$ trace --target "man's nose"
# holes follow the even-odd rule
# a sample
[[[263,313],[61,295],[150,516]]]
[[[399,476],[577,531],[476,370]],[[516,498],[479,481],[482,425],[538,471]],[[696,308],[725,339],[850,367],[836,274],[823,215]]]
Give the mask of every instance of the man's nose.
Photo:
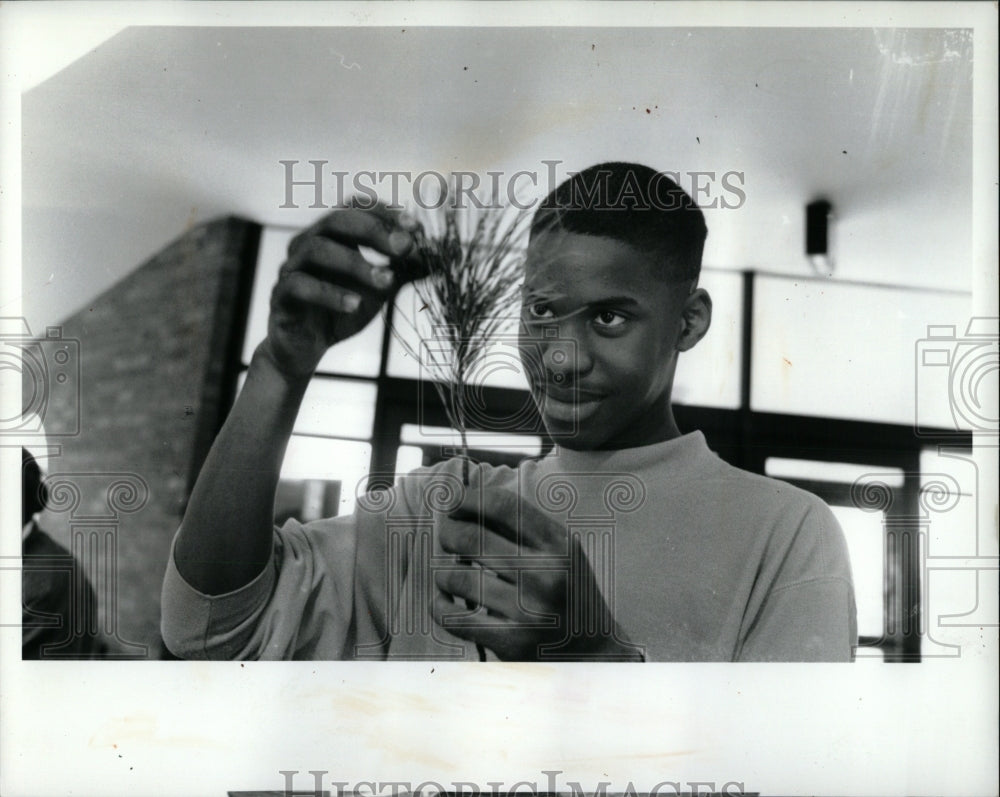
[[[543,362],[548,379],[555,385],[573,384],[577,376],[589,370],[589,359],[583,349],[576,341],[569,339],[562,339],[547,342],[543,356]]]

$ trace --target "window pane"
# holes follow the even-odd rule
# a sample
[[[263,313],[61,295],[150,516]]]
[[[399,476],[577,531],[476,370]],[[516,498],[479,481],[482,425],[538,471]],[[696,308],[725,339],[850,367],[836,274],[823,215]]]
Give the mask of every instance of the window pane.
[[[849,463],[770,457],[765,462],[765,474],[780,479],[797,479],[840,483],[850,485],[863,477],[877,474],[879,481],[890,487],[901,487],[904,483],[904,472],[897,468]]]
[[[444,427],[432,427],[424,425],[404,424],[400,431],[401,446],[397,454],[397,464],[411,469],[425,461],[430,466],[453,458],[461,454],[461,440],[456,430]],[[515,468],[527,457],[538,456],[542,449],[542,440],[539,436],[470,432],[468,436],[468,448],[471,461]]]
[[[541,453],[542,443],[541,437],[533,435],[520,435],[502,434],[472,431],[467,434],[468,445],[472,449],[515,452],[535,457]],[[402,443],[411,445],[422,446],[430,445],[457,448],[461,445],[461,438],[456,429],[412,424],[402,424],[400,438]]]
[[[340,512],[341,481],[332,479],[280,479],[276,491],[274,511],[274,523],[280,526],[289,518],[294,518],[304,523],[315,520],[337,516]]]
[[[313,378],[307,389],[294,428],[295,432],[359,438],[370,438],[373,433],[376,395],[377,391],[375,383],[331,378]]]
[[[396,477],[404,475],[422,466],[423,462],[423,451],[419,446],[403,445],[398,447],[397,451],[396,466]]]
[[[243,363],[248,365],[256,347],[266,336],[270,294],[272,288],[277,279],[277,273],[284,259],[287,246],[294,232],[290,230],[270,228],[264,228],[261,234],[254,280],[244,342]]]
[[[255,349],[266,336],[270,295],[281,265],[284,261],[289,240],[299,231],[282,228],[265,228],[262,233],[243,351],[243,363],[248,364]],[[379,314],[358,334],[332,347],[325,355],[319,364],[318,371],[322,373],[341,373],[362,376],[378,376],[384,326],[383,315]]]
[[[742,317],[742,275],[737,273],[703,270],[699,285],[707,290],[712,299],[712,321],[708,333],[693,349],[680,355],[674,382],[673,399],[680,404],[724,408],[738,408],[740,401],[740,384]]]
[[[833,506],[832,510],[844,532],[849,553],[854,583],[858,620],[858,632],[860,636],[881,637],[884,631],[884,574],[883,513],[865,511],[855,507]]]
[[[801,281],[771,276],[757,278],[755,285],[751,406],[756,410],[907,424],[913,423],[919,409],[923,424],[951,427],[948,368],[917,367],[916,358],[931,325],[956,325],[957,340],[943,341],[935,348],[954,349],[963,337],[971,309],[970,296],[810,280]]]
[[[340,503],[338,515],[350,514],[354,509],[358,492],[364,489],[369,471],[371,444],[354,441],[311,437],[292,434],[281,469],[281,480],[311,480],[334,481],[340,483]]]
[[[376,386],[374,382],[323,377],[313,377],[307,388],[294,427],[294,433],[368,439],[373,435],[376,393]],[[238,387],[242,389],[246,376],[244,372],[239,378]]]

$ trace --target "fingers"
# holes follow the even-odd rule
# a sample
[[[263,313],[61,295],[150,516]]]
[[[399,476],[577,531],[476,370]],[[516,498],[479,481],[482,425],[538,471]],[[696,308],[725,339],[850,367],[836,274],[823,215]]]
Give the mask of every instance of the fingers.
[[[518,547],[515,543],[496,533],[475,523],[451,518],[442,518],[438,525],[439,542],[445,551],[476,562],[493,570],[514,569],[518,567],[521,557]]]
[[[531,546],[531,536],[519,534],[520,502],[517,495],[509,490],[501,489],[480,490],[474,478],[470,482],[470,488],[466,490],[461,504],[449,514],[450,518],[468,524],[482,524],[516,546],[521,545]]]
[[[389,266],[400,285],[420,279],[429,275],[429,268],[420,249],[425,240],[423,226],[418,220],[405,211],[397,211],[380,204],[370,208],[355,197],[352,201],[352,207],[363,209],[379,218],[389,231],[389,243],[396,248],[396,253],[390,257]]]
[[[454,598],[462,599],[472,605],[484,607],[491,616],[503,618],[521,623],[536,624],[546,617],[555,618],[560,611],[558,606],[565,602],[567,588],[563,568],[539,570],[526,574],[522,579],[518,570],[509,571],[507,579],[501,578],[499,573],[470,564],[456,563],[451,566],[435,567],[433,575],[435,586],[443,593]]]
[[[472,479],[472,488],[466,491],[462,504],[449,515],[454,519],[474,523],[482,522],[484,526],[518,546],[553,552],[557,554],[565,554],[567,550],[567,536],[565,528],[552,518],[528,502],[521,499],[517,493],[504,488],[476,489],[476,479]]]
[[[363,257],[358,250],[321,236],[312,236],[301,241],[294,249],[290,246],[290,256],[279,273],[279,280],[292,274],[301,272],[346,287],[383,295],[392,285],[394,280],[391,270],[374,266]]]
[[[322,289],[306,279],[288,290],[291,294],[306,301],[317,301],[321,307],[348,313],[354,311],[365,297],[372,299],[366,306],[377,308],[399,284],[421,276],[423,271],[414,235],[420,235],[420,224],[404,213],[377,205],[372,208],[351,207],[328,214],[293,238],[288,248],[288,259],[279,272],[277,296],[280,300],[285,294],[284,281],[300,273],[340,287],[337,289]],[[389,267],[379,266],[368,261],[359,250],[360,245],[389,256]]]
[[[361,305],[363,297],[360,293],[340,285],[336,285],[310,275],[302,271],[292,271],[282,278],[272,294],[271,305],[272,311],[277,310],[279,305],[288,300],[301,305],[318,307],[329,311],[345,313],[354,313]]]
[[[516,582],[519,571],[555,570],[565,570],[570,566],[568,557],[557,552],[541,552],[535,549],[522,550],[517,543],[477,523],[451,518],[441,518],[438,527],[438,539],[443,550],[463,562],[471,562],[494,573],[497,577],[509,582]]]
[[[289,246],[289,253],[293,254],[308,241],[317,237],[329,239],[348,247],[366,246],[390,257],[403,257],[410,251],[414,244],[413,232],[416,228],[411,218],[379,205],[369,209],[354,207],[338,210],[324,216],[293,239]]]
[[[481,645],[495,652],[501,659],[520,660],[532,660],[538,658],[541,643],[558,628],[558,618],[550,615],[525,616],[514,619],[492,613],[488,614],[480,612],[470,616],[467,609],[457,606],[448,596],[438,593],[431,602],[431,616],[437,624],[455,636]]]
[[[496,615],[509,617],[518,615],[517,602],[517,584],[499,579],[494,573],[471,565],[457,563],[451,568],[435,568],[434,575],[435,585],[441,590],[449,595],[467,600],[478,606],[483,606]]]
[[[474,618],[468,616],[468,609],[459,608],[449,597],[439,593],[433,599],[431,605],[431,616],[438,625],[457,637],[477,643],[494,650],[500,647],[508,640],[510,621],[502,617],[479,613]]]
[[[351,201],[352,208],[373,214],[380,219],[382,223],[391,227],[395,225],[414,234],[423,228],[421,223],[412,215],[408,211],[400,209],[393,209],[379,202],[373,204],[354,196]]]

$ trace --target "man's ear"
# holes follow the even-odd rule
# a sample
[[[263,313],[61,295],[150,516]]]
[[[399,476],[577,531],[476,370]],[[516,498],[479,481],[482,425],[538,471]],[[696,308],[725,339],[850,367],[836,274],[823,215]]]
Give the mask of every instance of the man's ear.
[[[685,300],[681,313],[682,327],[676,346],[677,351],[687,351],[694,347],[707,332],[711,324],[712,308],[712,299],[706,290],[699,288],[692,291]]]

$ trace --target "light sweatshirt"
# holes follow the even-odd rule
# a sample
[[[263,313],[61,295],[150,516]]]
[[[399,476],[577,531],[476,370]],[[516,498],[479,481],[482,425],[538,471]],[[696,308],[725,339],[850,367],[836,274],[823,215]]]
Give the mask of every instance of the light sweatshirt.
[[[785,483],[733,468],[710,451],[699,431],[666,442],[618,451],[576,451],[558,448],[542,460],[524,462],[516,469],[481,466],[481,489],[512,489],[580,537],[604,598],[627,640],[641,648],[647,661],[851,661],[856,643],[856,610],[845,538],[828,507],[818,497]],[[162,592],[162,633],[168,649],[182,658],[239,659],[477,659],[475,648],[435,623],[430,616],[434,567],[454,566],[437,543],[435,518],[457,506],[463,493],[457,460],[404,475],[393,489],[361,497],[353,515],[300,524],[292,519],[275,531],[272,560],[250,584],[225,595],[205,596],[194,589],[178,574],[171,551]]]

